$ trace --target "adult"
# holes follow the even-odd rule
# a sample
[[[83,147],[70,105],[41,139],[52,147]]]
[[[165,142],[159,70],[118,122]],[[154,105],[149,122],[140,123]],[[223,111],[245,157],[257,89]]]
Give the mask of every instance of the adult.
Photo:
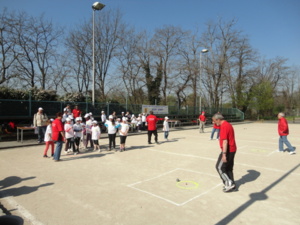
[[[131,118],[132,116],[129,111],[127,111],[125,117],[127,117],[127,122],[131,122]]]
[[[141,117],[142,125],[142,130],[145,130],[146,128],[146,114],[144,113],[143,112]]]
[[[70,104],[66,104],[68,105],[64,108],[64,113],[66,111],[68,115],[69,113],[69,116],[72,112]]]
[[[150,115],[148,117],[147,115],[146,121],[148,125],[148,144],[152,144],[151,141],[152,134],[153,134],[155,138],[155,141],[158,145],[158,141],[157,126],[157,122],[162,119],[157,118],[153,113],[153,111],[150,111]]]
[[[204,129],[206,121],[206,118],[204,110],[199,117],[198,120],[199,118],[199,133],[204,133]]]
[[[61,151],[63,144],[65,140],[64,126],[61,120],[62,118],[62,114],[63,113],[59,112],[56,114],[56,118],[52,123],[52,140],[56,143],[56,147],[53,158],[55,162],[56,162],[60,161]]]
[[[79,105],[75,105],[74,110],[73,108],[72,113],[75,120],[77,117],[81,117],[82,112],[81,111],[78,106]]]
[[[229,192],[235,189],[235,185],[233,172],[234,160],[237,148],[235,140],[235,137],[234,130],[231,124],[225,120],[224,119],[223,115],[218,113],[213,116],[213,120],[216,124],[216,125],[220,126],[220,135],[219,140],[221,151],[218,158],[216,165],[216,168],[225,186],[224,185],[223,191],[225,192]]]
[[[217,136],[216,139],[218,140],[219,139],[220,131],[220,126],[219,126],[213,121],[212,120],[213,126],[211,134],[210,140],[213,140],[214,134],[216,132],[217,132]]]
[[[104,111],[102,111],[101,114],[101,124],[102,122],[101,127],[102,132],[105,132],[106,130],[105,123],[107,119],[106,115]]]
[[[279,142],[279,148],[278,152],[284,152],[283,145],[284,143],[288,148],[289,154],[291,155],[295,154],[295,150],[296,148],[291,145],[287,138],[287,137],[289,133],[289,129],[287,121],[283,112],[280,112],[277,117],[278,117],[278,124]]]
[[[38,111],[35,115],[34,113],[33,123],[34,127],[38,128],[37,129],[38,135],[38,143],[42,143],[44,140],[44,136],[46,131],[48,118],[46,114],[43,112],[43,108],[39,107],[41,108],[38,108]]]

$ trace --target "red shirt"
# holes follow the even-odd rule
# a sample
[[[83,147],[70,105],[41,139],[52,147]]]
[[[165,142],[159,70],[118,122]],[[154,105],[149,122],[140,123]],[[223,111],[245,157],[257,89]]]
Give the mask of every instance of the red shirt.
[[[219,127],[216,123],[213,123],[213,128],[218,129],[220,129],[220,125]]]
[[[155,115],[149,115],[148,117],[147,115],[146,121],[148,125],[148,129],[149,131],[153,131],[157,129],[156,124],[159,120],[164,120],[162,119],[157,118]]]
[[[200,121],[205,122],[206,120],[206,119],[205,115],[202,115],[202,113],[199,117]]]
[[[278,119],[278,132],[280,136],[287,136],[289,133],[289,129],[287,121],[283,116],[282,118]]]
[[[228,146],[227,151],[232,152],[236,152],[237,146],[236,148],[235,137],[234,130],[231,124],[228,122],[224,120],[220,126],[220,135],[219,140],[221,149],[223,150],[223,140],[227,140],[228,142]]]
[[[72,111],[74,119],[75,119],[81,115],[81,111],[78,109],[73,109],[73,111]]]
[[[57,141],[63,141],[63,137],[60,132],[64,131],[64,127],[62,121],[59,119],[55,119],[52,123],[52,140]]]

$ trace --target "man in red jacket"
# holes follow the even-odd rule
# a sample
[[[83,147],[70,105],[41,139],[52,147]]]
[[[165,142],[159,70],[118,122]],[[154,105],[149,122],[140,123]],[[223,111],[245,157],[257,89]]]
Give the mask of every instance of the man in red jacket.
[[[284,152],[283,145],[284,143],[288,148],[290,156],[291,155],[295,154],[295,150],[296,148],[292,146],[288,140],[287,139],[287,135],[289,134],[289,130],[287,121],[285,118],[285,114],[282,112],[281,111],[278,115],[278,132],[280,137],[279,138],[279,148],[278,152]]]
[[[150,111],[150,115],[148,116],[147,116],[146,120],[148,127],[148,144],[152,144],[151,141],[151,137],[153,133],[155,137],[155,141],[158,145],[158,143],[157,126],[158,125],[156,125],[159,120],[164,120],[159,118],[157,118],[154,114],[153,116],[153,111]]]

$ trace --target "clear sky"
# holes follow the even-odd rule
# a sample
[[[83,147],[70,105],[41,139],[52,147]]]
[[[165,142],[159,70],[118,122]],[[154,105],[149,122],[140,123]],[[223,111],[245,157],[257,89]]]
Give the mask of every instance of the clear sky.
[[[197,25],[201,29],[200,32],[204,31],[205,23],[209,21],[217,21],[218,18],[224,18],[226,21],[234,18],[238,20],[237,28],[244,31],[245,34],[249,36],[252,46],[267,58],[273,58],[277,56],[288,58],[289,60],[288,64],[300,66],[300,0],[101,0],[99,1],[107,6],[102,10],[111,9],[120,9],[124,16],[124,21],[133,26],[139,30],[146,29],[151,31],[164,25],[178,25],[185,29],[193,30]],[[90,0],[4,0],[0,0],[0,8],[6,7],[10,10],[25,11],[29,14],[34,16],[38,16],[43,13],[55,23],[70,28],[90,18],[92,14],[91,6],[96,1]]]

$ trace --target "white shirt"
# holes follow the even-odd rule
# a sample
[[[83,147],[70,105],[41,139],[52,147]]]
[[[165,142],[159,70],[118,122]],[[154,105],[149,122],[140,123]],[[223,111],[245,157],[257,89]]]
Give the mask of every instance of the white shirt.
[[[129,125],[125,123],[122,123],[121,126],[119,133],[120,136],[127,136],[129,128]],[[126,134],[123,134],[124,133]]]
[[[86,131],[87,135],[89,133],[91,133],[92,124],[92,120],[91,119],[87,121],[86,122]]]
[[[114,126],[110,120],[109,120],[107,121],[106,121],[105,125],[107,128],[108,134],[115,134],[117,132],[117,128],[120,127],[120,124],[116,122],[115,121],[115,125]]]
[[[142,122],[146,122],[146,116],[143,115],[142,118]]]
[[[107,115],[103,114],[101,116],[101,120],[104,124],[106,121],[106,116]]]
[[[169,131],[169,125],[168,121],[164,120],[163,125],[163,131]]]
[[[96,140],[100,139],[101,133],[99,126],[92,126],[91,130],[92,134],[92,140]]]
[[[52,125],[49,124],[46,129],[45,135],[44,136],[44,140],[45,142],[52,141]]]
[[[83,129],[82,124],[78,123],[76,123],[73,125],[74,135],[76,137],[80,137],[81,138],[82,137],[82,133]]]
[[[73,126],[74,125],[66,123],[64,126],[65,134],[66,138],[68,139],[69,138],[73,138],[74,137],[74,133]]]

